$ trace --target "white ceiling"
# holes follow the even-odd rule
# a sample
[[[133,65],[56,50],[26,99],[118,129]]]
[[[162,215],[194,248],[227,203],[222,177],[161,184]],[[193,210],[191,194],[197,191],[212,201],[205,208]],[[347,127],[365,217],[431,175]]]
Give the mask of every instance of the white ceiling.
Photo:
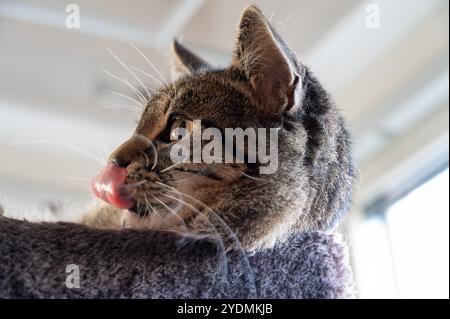
[[[107,53],[108,47],[128,64],[158,77],[156,73],[129,43],[135,44],[164,76],[168,75],[169,47],[172,38],[177,37],[211,62],[224,65],[229,61],[240,11],[248,4],[257,3],[290,45],[314,71],[335,96],[354,132],[356,152],[363,178],[361,196],[371,199],[389,174],[398,171],[408,160],[423,153],[431,144],[448,142],[448,0],[395,0],[361,1],[357,0],[225,1],[180,0],[160,1],[77,0],[81,14],[81,29],[67,29],[64,24],[66,3],[62,1],[0,0],[0,152],[2,160],[0,167],[0,194],[27,202],[45,199],[67,197],[86,198],[88,194],[88,180],[101,166],[79,147],[101,159],[131,132],[135,121],[134,109],[117,107],[133,103],[124,98],[113,95],[109,90],[130,95],[130,90],[122,83],[104,73],[103,69],[122,77],[133,79],[121,65]],[[365,26],[366,7],[370,2],[380,6],[381,29],[370,29]],[[143,75],[142,79],[148,88],[157,85],[155,81]],[[406,139],[414,137],[415,143],[404,144]]]

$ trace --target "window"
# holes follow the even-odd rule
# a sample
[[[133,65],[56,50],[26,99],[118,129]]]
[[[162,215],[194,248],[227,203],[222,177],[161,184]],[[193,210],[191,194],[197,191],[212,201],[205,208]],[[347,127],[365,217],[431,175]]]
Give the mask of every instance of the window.
[[[355,269],[360,297],[365,298],[449,298],[449,172],[448,168],[410,192],[382,209],[378,208],[379,213],[367,218],[358,230],[357,238],[353,243],[355,261],[356,265]]]
[[[449,170],[447,169],[390,206],[386,213],[386,219],[392,252],[392,257],[397,287],[398,296],[402,298],[449,298]]]

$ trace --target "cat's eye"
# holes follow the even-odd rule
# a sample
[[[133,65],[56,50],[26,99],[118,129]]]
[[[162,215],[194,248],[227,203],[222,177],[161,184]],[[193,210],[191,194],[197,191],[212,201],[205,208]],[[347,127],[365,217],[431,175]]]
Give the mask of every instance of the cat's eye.
[[[169,131],[169,135],[170,141],[175,142],[181,139],[182,137],[180,133],[185,133],[190,134],[192,133],[193,123],[192,121],[184,119],[180,117],[175,117],[172,121],[172,123]],[[180,129],[185,129],[183,130],[178,130]]]

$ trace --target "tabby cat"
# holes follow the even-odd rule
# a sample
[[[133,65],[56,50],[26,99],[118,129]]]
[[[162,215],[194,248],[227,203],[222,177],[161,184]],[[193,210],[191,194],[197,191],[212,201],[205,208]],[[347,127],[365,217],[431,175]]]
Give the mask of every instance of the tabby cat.
[[[242,11],[232,62],[227,68],[215,68],[175,41],[172,47],[173,55],[172,82],[161,87],[150,97],[133,135],[110,155],[108,165],[92,183],[94,193],[107,203],[97,207],[83,218],[82,223],[99,228],[133,228],[179,232],[183,234],[202,237],[219,236],[230,249],[238,246],[250,251],[273,247],[277,242],[286,240],[289,235],[304,231],[333,229],[346,213],[351,201],[353,170],[348,134],[343,121],[330,97],[310,71],[287,46],[258,8],[251,6]],[[190,131],[194,120],[201,120],[202,128],[214,127],[222,131],[226,128],[278,128],[278,168],[273,174],[260,174],[260,161],[239,163],[202,163],[182,162],[174,164],[170,156],[171,148],[178,144],[172,137],[173,129],[184,128]]]

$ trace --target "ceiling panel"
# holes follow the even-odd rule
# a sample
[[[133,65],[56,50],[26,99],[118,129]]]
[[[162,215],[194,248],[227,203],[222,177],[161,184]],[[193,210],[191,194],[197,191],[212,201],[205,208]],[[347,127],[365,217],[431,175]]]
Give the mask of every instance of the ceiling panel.
[[[309,1],[287,0],[281,2],[266,0],[249,1],[235,0],[227,1],[208,1],[199,11],[196,17],[187,26],[183,33],[184,38],[188,41],[203,47],[210,47],[219,51],[228,52],[232,50],[237,26],[242,9],[247,5],[255,4],[259,6],[277,29],[286,39],[293,49],[300,54],[304,53],[310,48],[360,1],[356,0],[343,0],[337,1],[321,0]]]
[[[135,0],[131,1],[111,0],[78,0],[75,2],[69,2],[57,0],[14,0],[14,3],[35,6],[41,9],[57,12],[65,12],[66,5],[70,3],[74,3],[79,6],[82,19],[85,18],[93,18],[131,26],[156,31],[168,20],[172,13],[183,0]]]

